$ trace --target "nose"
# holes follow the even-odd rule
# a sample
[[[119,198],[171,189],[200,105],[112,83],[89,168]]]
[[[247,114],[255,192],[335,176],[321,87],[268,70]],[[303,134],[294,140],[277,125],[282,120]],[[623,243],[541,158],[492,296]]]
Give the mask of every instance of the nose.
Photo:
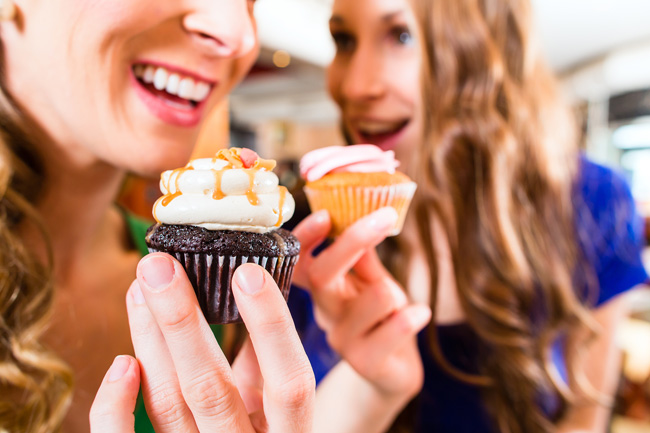
[[[256,46],[256,32],[252,17],[249,11],[249,0],[195,0],[190,2],[192,6],[187,14],[183,18],[183,26],[194,42],[208,54],[217,57],[239,58],[247,54]]]
[[[362,102],[381,98],[384,94],[385,90],[385,82],[383,74],[387,67],[383,63],[383,56],[378,47],[360,44],[354,53],[348,64],[347,70],[343,78],[342,91],[347,99]]]

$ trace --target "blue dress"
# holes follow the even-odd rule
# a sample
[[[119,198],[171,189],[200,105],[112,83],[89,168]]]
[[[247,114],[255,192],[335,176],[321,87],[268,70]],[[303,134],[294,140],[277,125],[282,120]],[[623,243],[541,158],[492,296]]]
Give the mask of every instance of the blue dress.
[[[628,186],[622,177],[611,170],[581,158],[581,170],[574,189],[574,201],[579,244],[588,263],[593,269],[598,281],[599,292],[594,308],[598,307],[614,297],[649,279],[641,259],[643,244],[643,225],[635,210],[634,202]],[[417,402],[416,432],[457,433],[494,433],[498,431],[491,423],[482,402],[479,388],[454,379],[439,366],[428,349],[428,337],[426,328],[417,337],[425,373],[424,385]],[[328,347],[323,333],[315,324],[309,294],[295,287],[290,296],[289,305],[307,353],[311,361],[317,381],[321,380],[340,358]],[[470,373],[478,371],[478,356],[479,338],[467,324],[438,327],[440,346],[447,360],[457,368]],[[554,352],[558,368],[562,373],[564,368],[559,345]],[[587,287],[578,278],[575,287]],[[552,406],[553,402],[541,402],[546,406]]]

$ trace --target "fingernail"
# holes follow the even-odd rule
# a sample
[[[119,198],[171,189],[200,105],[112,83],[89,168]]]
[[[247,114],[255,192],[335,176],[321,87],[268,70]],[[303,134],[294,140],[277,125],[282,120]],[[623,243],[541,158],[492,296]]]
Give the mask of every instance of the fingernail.
[[[421,328],[423,328],[431,321],[432,317],[432,313],[430,308],[423,304],[420,308],[415,309],[412,313],[412,318],[413,322]]]
[[[396,222],[397,218],[397,213],[394,208],[390,207],[386,207],[388,208],[383,208],[375,212],[368,222],[368,225],[373,229],[378,232],[384,233],[390,228],[392,228]]]
[[[174,277],[174,266],[172,261],[164,255],[154,255],[156,256],[145,257],[141,262],[139,268],[140,274],[147,288],[152,292],[157,293],[163,291],[172,281]]]
[[[145,304],[145,299],[141,290],[139,283],[136,281],[133,285],[131,291],[133,298],[135,304],[140,305]]]
[[[250,295],[257,293],[263,286],[265,277],[262,268],[250,265],[248,266],[244,265],[244,266],[239,267],[235,273],[234,278],[238,287],[244,292]]]
[[[329,212],[326,210],[320,210],[314,213],[313,212],[312,218],[313,222],[318,224],[322,224],[329,220]]]
[[[129,369],[131,362],[128,356],[121,355],[116,357],[108,372],[108,382],[115,382],[122,378],[126,373]]]

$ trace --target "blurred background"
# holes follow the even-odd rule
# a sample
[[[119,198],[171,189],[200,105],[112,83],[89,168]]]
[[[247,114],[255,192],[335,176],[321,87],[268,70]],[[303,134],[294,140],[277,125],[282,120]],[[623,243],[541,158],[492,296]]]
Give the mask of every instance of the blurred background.
[[[567,96],[583,125],[585,152],[594,160],[620,169],[627,177],[641,213],[650,221],[650,0],[533,0],[539,42],[550,64],[560,78]],[[283,184],[291,189],[298,187],[297,162],[302,154],[314,148],[344,143],[338,128],[338,110],[327,94],[324,71],[335,51],[328,30],[331,0],[258,0],[255,11],[262,48],[259,58],[250,74],[236,90],[228,102],[213,113],[197,145],[196,156],[212,156],[218,148],[232,146],[253,148],[264,157],[278,160],[278,173]],[[650,297],[647,292],[638,294],[632,301],[634,313],[621,332],[620,341],[625,353],[625,361],[612,429],[614,433],[650,432]],[[123,204],[150,219],[151,205],[159,195],[157,180],[131,179],[125,187]],[[650,251],[645,256],[650,267]]]

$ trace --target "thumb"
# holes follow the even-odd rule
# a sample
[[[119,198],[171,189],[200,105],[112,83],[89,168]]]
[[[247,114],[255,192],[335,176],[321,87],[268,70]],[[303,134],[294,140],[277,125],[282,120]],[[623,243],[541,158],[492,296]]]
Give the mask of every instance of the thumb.
[[[116,358],[106,374],[96,396],[90,411],[90,425],[91,433],[113,433],[134,432],[134,411],[139,390],[140,380],[140,369],[137,360],[130,356],[123,355]]]

